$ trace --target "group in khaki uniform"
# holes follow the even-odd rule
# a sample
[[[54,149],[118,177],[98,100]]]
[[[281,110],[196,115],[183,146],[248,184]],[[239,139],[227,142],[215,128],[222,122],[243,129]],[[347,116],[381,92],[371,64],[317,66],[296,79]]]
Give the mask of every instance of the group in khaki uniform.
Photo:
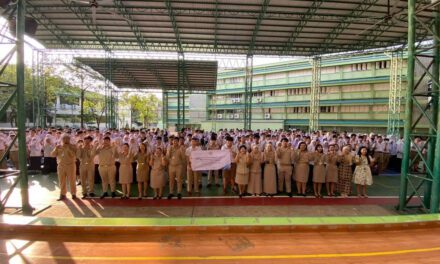
[[[128,199],[130,195],[130,185],[136,180],[138,187],[138,199],[146,198],[149,185],[154,191],[154,199],[162,199],[164,186],[169,182],[169,200],[176,196],[182,198],[183,185],[185,180],[188,195],[200,193],[201,172],[193,171],[191,165],[191,151],[200,151],[206,139],[197,135],[186,134],[189,140],[185,141],[183,137],[171,136],[169,146],[166,139],[162,144],[160,135],[149,139],[121,138],[115,137],[114,142],[110,140],[111,133],[107,132],[97,137],[94,145],[90,136],[78,137],[78,148],[73,144],[74,140],[67,135],[62,135],[61,142],[50,154],[57,158],[60,189],[60,200],[66,199],[68,183],[73,198],[76,198],[75,161],[79,160],[79,174],[81,181],[83,198],[94,197],[95,162],[97,164],[102,183],[102,199],[110,195],[116,198],[116,159],[121,164],[119,168],[119,182],[122,188],[122,199]],[[322,140],[302,141],[291,136],[287,138],[281,134],[279,142],[267,136],[261,143],[258,136],[236,136],[236,141],[227,133],[217,139],[216,133],[211,135],[209,144],[204,146],[209,150],[228,150],[231,157],[231,164],[222,168],[223,186],[224,194],[230,184],[232,190],[236,189],[239,197],[250,194],[271,196],[282,193],[292,196],[292,180],[294,180],[299,195],[305,196],[309,173],[313,171],[313,189],[316,197],[321,197],[322,185],[326,182],[328,195],[333,197],[336,186],[343,197],[349,195],[351,190],[353,156],[346,144],[342,155],[336,151],[337,143],[321,144]],[[207,188],[218,183],[219,177],[214,170],[209,175]],[[375,146],[378,153],[387,151],[387,145],[379,141]],[[135,179],[132,164],[137,162]]]

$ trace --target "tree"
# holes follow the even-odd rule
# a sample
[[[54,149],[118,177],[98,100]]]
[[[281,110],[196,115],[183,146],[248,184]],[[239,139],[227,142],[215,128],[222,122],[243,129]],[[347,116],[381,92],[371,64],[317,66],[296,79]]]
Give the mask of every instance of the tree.
[[[86,97],[85,96],[86,92],[91,90],[95,86],[97,81],[103,81],[102,77],[99,77],[96,72],[92,72],[84,67],[80,62],[76,62],[72,65],[68,65],[67,69],[71,75],[70,81],[76,84],[76,87],[78,87],[80,92],[80,120],[81,128],[84,128],[85,114],[84,110]]]
[[[96,93],[90,92],[90,93],[85,94],[83,104],[84,110],[83,122],[85,119],[87,123],[87,121],[92,121],[96,122],[98,129],[100,125],[104,116],[105,110],[105,99],[103,95]]]
[[[153,94],[149,94],[144,96],[137,94],[131,94],[125,93],[122,97],[122,103],[129,107],[132,113],[132,118],[136,119],[131,122],[138,121],[143,124],[144,127],[148,127],[151,123],[157,123],[158,119],[158,108],[161,103],[159,99]]]

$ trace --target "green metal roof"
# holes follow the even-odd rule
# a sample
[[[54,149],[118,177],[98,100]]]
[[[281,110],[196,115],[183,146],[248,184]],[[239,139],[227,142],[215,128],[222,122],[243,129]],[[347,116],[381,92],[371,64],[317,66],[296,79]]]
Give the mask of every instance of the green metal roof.
[[[133,0],[97,0],[96,23],[92,17],[92,8],[90,4],[71,0],[27,0],[27,13],[38,21],[39,26],[35,38],[48,48],[61,49],[87,49],[156,51],[265,55],[307,56],[387,47],[405,43],[407,38],[407,2],[398,0],[249,0],[153,0],[149,1]],[[430,0],[417,0],[418,18],[429,23],[432,18],[432,6]],[[418,40],[425,39],[426,29],[421,27],[416,30]]]

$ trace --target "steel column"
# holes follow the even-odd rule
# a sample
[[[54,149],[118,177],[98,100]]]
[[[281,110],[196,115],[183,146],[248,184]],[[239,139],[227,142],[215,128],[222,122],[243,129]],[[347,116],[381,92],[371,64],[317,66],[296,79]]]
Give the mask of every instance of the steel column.
[[[440,85],[439,87],[440,77],[440,42],[438,38],[434,37],[434,59],[433,70],[432,93],[432,108],[433,120],[437,123],[436,132],[431,128],[431,132],[436,134],[435,143],[432,140],[428,148],[428,162],[433,171],[433,177],[432,186],[427,186],[432,193],[429,193],[430,199],[430,213],[439,213],[440,187],[440,127],[439,114],[440,108],[439,109],[440,96]],[[439,5],[435,7],[434,17],[435,21],[432,30],[436,36],[440,36],[440,10]]]
[[[400,190],[399,199],[399,210],[403,210],[406,206],[407,202],[407,190],[408,180],[407,175],[409,171],[411,139],[410,135],[411,131],[412,123],[412,115],[413,107],[412,92],[414,88],[414,80],[415,58],[415,11],[415,6],[416,0],[408,0],[408,48],[407,71],[407,86],[405,108],[404,138],[403,157],[402,161],[401,174]]]
[[[417,197],[420,202],[420,206],[426,211],[437,212],[439,205],[439,190],[440,178],[439,171],[435,172],[435,168],[440,162],[440,156],[433,151],[438,147],[437,143],[439,139],[438,104],[439,70],[439,19],[438,14],[434,14],[435,18],[435,25],[432,29],[432,24],[428,25],[421,19],[417,17],[416,0],[410,0],[408,3],[408,73],[407,77],[408,87],[406,98],[406,108],[404,138],[404,150],[402,164],[401,184],[399,204],[399,209],[404,210],[413,197]],[[432,35],[433,43],[427,44],[423,50],[418,50],[420,43],[416,44],[416,30],[418,26],[425,28],[427,32]],[[426,142],[422,145],[414,140],[418,137],[424,137]],[[421,125],[423,121],[423,126],[428,126],[429,132],[421,132]],[[433,55],[422,52],[429,49],[433,51]],[[419,171],[418,164],[423,163],[423,170]],[[407,196],[408,188],[411,188],[411,194]],[[424,194],[421,193],[421,187],[424,187]],[[411,151],[416,155],[411,157]]]
[[[391,54],[390,77],[389,103],[388,106],[388,121],[387,134],[395,136],[397,139],[400,135],[401,119],[401,104],[402,98],[401,94],[402,90],[402,81],[403,59],[403,55],[402,51],[396,51]]]
[[[251,129],[252,117],[252,90],[253,68],[253,56],[248,54],[246,58],[245,79],[244,104],[244,128],[245,130],[249,130]]]
[[[17,0],[17,17],[16,30],[17,60],[16,70],[17,80],[17,119],[18,129],[17,133],[18,137],[19,166],[20,174],[20,183],[23,215],[31,215],[33,210],[29,203],[28,181],[26,153],[26,142],[25,125],[26,119],[24,86],[25,78],[24,49],[25,20],[26,8],[26,0]]]
[[[182,104],[181,99],[182,101],[182,92],[183,86],[182,88],[183,80],[182,65],[182,61],[179,59],[181,58],[179,55],[178,63],[177,67],[178,67],[177,71],[178,77],[177,98],[177,123],[176,130],[179,131],[181,130],[182,126],[182,114],[181,110]]]
[[[320,99],[320,92],[321,70],[321,57],[316,57],[312,59],[312,78],[311,82],[310,103],[309,128],[309,132],[318,130],[319,125]]]
[[[167,129],[168,127],[168,93],[167,91],[163,91],[162,94],[162,111],[163,125],[163,129]]]

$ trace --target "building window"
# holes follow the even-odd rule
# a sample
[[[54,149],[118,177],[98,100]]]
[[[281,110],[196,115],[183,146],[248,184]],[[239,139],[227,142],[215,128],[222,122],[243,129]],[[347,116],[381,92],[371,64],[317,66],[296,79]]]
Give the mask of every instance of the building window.
[[[242,77],[235,77],[231,78],[227,79],[226,78],[225,83],[229,84],[233,84],[240,83],[244,82],[244,78]]]
[[[336,107],[332,106],[321,106],[320,109],[320,113],[331,113],[336,112]]]
[[[352,64],[352,71],[363,71],[368,70],[368,63],[359,63],[355,64]]]
[[[390,67],[390,61],[380,61],[376,62],[376,69],[386,69]]]
[[[310,108],[308,107],[292,107],[287,109],[289,113],[308,113],[310,112]]]
[[[368,113],[369,111],[369,106],[364,106],[360,105],[358,106],[351,105],[347,106],[341,106],[341,112],[348,113]]]
[[[372,107],[372,111],[376,113],[379,112],[388,112],[388,105],[375,105],[373,106]]]

